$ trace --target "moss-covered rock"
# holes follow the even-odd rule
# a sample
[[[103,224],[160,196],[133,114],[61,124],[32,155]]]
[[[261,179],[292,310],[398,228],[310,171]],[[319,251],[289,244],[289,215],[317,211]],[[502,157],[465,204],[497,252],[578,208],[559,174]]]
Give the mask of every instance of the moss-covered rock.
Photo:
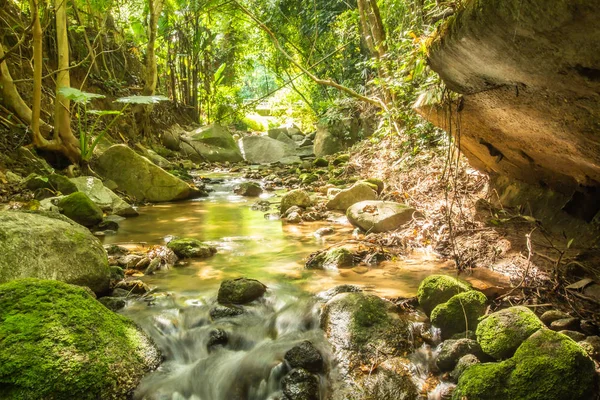
[[[354,265],[354,258],[353,253],[348,249],[343,247],[340,247],[324,251],[309,259],[306,264],[306,269],[328,269],[349,268]]]
[[[299,176],[299,178],[303,184],[309,184],[318,181],[319,177],[319,176],[313,173],[304,173]]]
[[[107,292],[109,288],[110,272],[106,253],[99,240],[85,228],[61,214],[45,212],[34,213],[20,212],[0,212],[0,283],[21,278],[53,279],[90,288],[97,293]]]
[[[196,239],[190,238],[182,238],[170,241],[167,245],[168,248],[172,250],[178,257],[187,258],[206,258],[214,255],[218,250],[213,246],[208,245]]]
[[[478,324],[478,320],[485,312],[487,298],[483,293],[473,290],[460,293],[450,298],[447,302],[440,304],[433,309],[430,319],[433,325],[441,329],[443,338],[448,338],[455,334],[476,328]]]
[[[417,293],[419,304],[428,316],[436,306],[447,301],[456,294],[470,290],[470,284],[447,275],[431,275],[423,280],[419,286]]]
[[[346,163],[350,160],[350,155],[348,154],[341,154],[334,159],[332,163],[335,167],[336,166],[342,165]]]
[[[260,185],[254,182],[244,182],[237,186],[234,190],[235,193],[242,196],[252,197],[256,197],[260,195],[263,191]]]
[[[477,339],[485,353],[497,359],[503,359],[511,357],[524,340],[538,330],[544,327],[540,319],[528,308],[521,306],[517,306],[498,311],[489,315],[480,322],[476,331]]]
[[[380,179],[376,178],[369,178],[364,180],[364,182],[377,186],[376,187],[378,195],[379,193],[380,195],[385,186],[384,182]]]
[[[438,356],[436,360],[436,366],[442,371],[449,371],[453,369],[461,358],[469,354],[474,356],[479,359],[486,358],[478,343],[474,340],[464,338],[462,339],[444,341],[440,346]]]
[[[293,206],[297,206],[303,208],[311,206],[312,202],[309,195],[306,191],[300,189],[296,189],[288,192],[282,197],[281,201],[280,210],[281,214],[284,214],[287,210]]]
[[[57,174],[51,174],[46,176],[42,176],[35,174],[31,174],[25,178],[25,185],[27,189],[34,191],[41,189],[49,189],[56,193],[60,193],[66,195],[76,192],[79,189],[65,176]]]
[[[221,283],[218,293],[218,297],[217,299],[220,304],[245,304],[253,301],[263,296],[266,291],[267,287],[257,280],[244,278],[237,278],[239,279],[226,280]]]
[[[502,362],[475,365],[467,369],[460,378],[452,399],[458,400],[464,398],[483,400],[502,399],[537,400],[583,400],[593,398],[595,387],[595,370],[594,363],[576,343],[564,335],[547,329],[540,329],[523,342],[512,358]]]
[[[318,158],[317,158],[313,161],[313,165],[317,167],[325,167],[329,166],[329,162],[324,158],[320,157]]]
[[[145,373],[158,366],[160,357],[152,342],[129,320],[112,312],[94,299],[83,289],[59,282],[33,279],[23,279],[0,285],[0,336],[2,343],[0,349],[0,398],[21,399],[126,399]]]
[[[103,212],[84,192],[76,192],[60,199],[57,206],[61,209],[61,213],[78,223],[85,226],[90,227],[99,224],[103,218]]]

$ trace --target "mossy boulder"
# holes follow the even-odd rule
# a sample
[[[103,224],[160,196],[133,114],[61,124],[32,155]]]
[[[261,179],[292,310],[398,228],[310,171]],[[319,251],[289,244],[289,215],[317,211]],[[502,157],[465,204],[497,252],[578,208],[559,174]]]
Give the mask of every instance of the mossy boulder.
[[[453,370],[461,358],[467,355],[472,355],[481,360],[485,358],[485,356],[479,344],[475,340],[464,338],[461,339],[444,341],[440,346],[438,356],[436,360],[436,366],[442,371],[449,371]]]
[[[217,124],[212,124],[197,129],[189,134],[180,136],[180,146],[182,154],[195,162],[229,162],[236,163],[244,160],[235,140],[227,128]]]
[[[159,202],[165,202],[189,198],[192,192],[188,184],[154,164],[149,160],[141,156],[125,145],[113,145],[100,155],[94,162],[94,168],[103,178],[112,180],[117,184],[119,189],[140,201]]]
[[[260,185],[254,182],[243,182],[234,189],[234,192],[239,195],[249,197],[256,197],[261,195],[263,191]]]
[[[236,279],[223,281],[220,286],[217,299],[220,304],[244,304],[249,303],[263,296],[266,291],[267,287],[257,280],[244,278],[240,278]]]
[[[172,250],[178,257],[187,258],[206,258],[211,256],[215,254],[218,250],[213,246],[207,245],[199,240],[191,238],[183,238],[179,239],[175,239],[171,241],[167,244],[167,247]]]
[[[299,178],[303,184],[308,184],[313,183],[319,180],[319,176],[317,174],[311,173],[304,173],[299,176]]]
[[[85,228],[59,213],[0,212],[0,283],[22,278],[30,278],[53,279],[90,288],[97,293],[108,292],[111,274],[106,253],[99,240]]]
[[[160,361],[159,353],[150,339],[131,321],[111,311],[94,299],[83,289],[60,282],[34,279],[22,279],[0,285],[0,337],[2,341],[0,348],[0,398],[21,399],[127,399],[144,374],[157,367]]]
[[[61,209],[61,213],[83,226],[90,227],[94,226],[102,222],[103,217],[103,213],[99,206],[98,206],[84,193],[78,191],[60,199],[57,205]]]
[[[592,399],[595,392],[596,380],[594,363],[574,341],[562,334],[546,329],[540,329],[523,342],[512,358],[501,362],[474,365],[466,370],[459,379],[458,385],[453,395],[453,399],[457,400],[465,398],[482,400],[503,399],[536,400],[581,400]]]
[[[349,249],[342,247],[336,248],[321,252],[308,260],[306,264],[306,269],[327,269],[350,268],[354,265],[354,258],[353,254]]]
[[[332,163],[335,166],[339,166],[347,163],[350,159],[350,155],[348,154],[341,154],[334,159]]]
[[[545,326],[538,317],[528,308],[521,306],[517,306],[501,310],[493,313],[485,317],[479,324],[476,331],[477,340],[480,344],[483,351],[496,359],[503,359],[511,357],[520,345],[530,336],[538,330]]]
[[[284,194],[281,200],[280,211],[282,215],[290,208],[294,206],[305,208],[311,206],[312,202],[309,195],[306,191],[300,189],[296,189],[288,192]]]
[[[320,158],[316,158],[313,162],[313,165],[317,167],[325,167],[329,166],[329,160],[328,162],[325,158],[319,157]]]
[[[423,280],[419,286],[417,293],[419,304],[428,316],[436,306],[447,301],[456,294],[470,290],[471,288],[469,284],[453,277],[445,275],[431,275]]]
[[[84,176],[70,179],[71,182],[75,185],[77,190],[84,193],[97,205],[104,211],[110,213],[125,217],[130,216],[137,216],[138,212],[129,204],[123,200],[111,190],[106,187],[101,180],[94,177]]]
[[[482,293],[474,290],[470,290],[453,296],[447,302],[440,304],[433,309],[430,319],[433,325],[441,329],[442,337],[448,338],[455,334],[467,331],[471,329],[475,329],[478,324],[478,319],[485,314],[487,297]]]
[[[25,185],[27,189],[34,191],[41,189],[49,189],[56,193],[60,192],[62,195],[67,195],[77,191],[77,187],[65,176],[57,174],[52,174],[45,176],[41,176],[37,174],[31,174],[25,178]]]

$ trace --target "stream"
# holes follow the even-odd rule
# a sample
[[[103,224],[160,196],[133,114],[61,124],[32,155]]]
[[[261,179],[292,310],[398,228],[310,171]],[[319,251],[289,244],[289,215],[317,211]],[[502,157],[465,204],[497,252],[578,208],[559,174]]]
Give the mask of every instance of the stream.
[[[140,278],[157,291],[150,299],[129,300],[122,313],[136,321],[155,341],[166,359],[159,369],[145,378],[136,391],[134,399],[245,400],[269,400],[282,399],[281,379],[289,370],[283,356],[288,350],[304,340],[309,340],[321,353],[329,370],[335,370],[331,350],[319,326],[319,314],[322,305],[315,294],[341,284],[356,284],[382,297],[413,297],[421,280],[434,272],[439,272],[441,263],[433,253],[421,252],[405,259],[386,262],[360,270],[304,270],[304,261],[310,253],[353,236],[353,228],[342,214],[334,220],[290,225],[251,208],[256,199],[234,195],[233,188],[245,179],[234,175],[211,173],[210,196],[190,201],[139,207],[140,216],[122,221],[117,235],[104,237],[104,242],[136,247],[163,244],[174,236],[197,238],[217,247],[217,254],[207,259],[189,261],[186,265]],[[220,312],[215,297],[221,281],[242,276],[259,280],[269,288],[265,297],[244,307],[244,315],[214,317]],[[273,204],[269,213],[275,213],[279,202],[276,193],[261,196]],[[325,226],[334,227],[334,234],[322,237],[315,235],[315,230]],[[321,398],[325,400],[328,384],[325,375],[320,375]]]

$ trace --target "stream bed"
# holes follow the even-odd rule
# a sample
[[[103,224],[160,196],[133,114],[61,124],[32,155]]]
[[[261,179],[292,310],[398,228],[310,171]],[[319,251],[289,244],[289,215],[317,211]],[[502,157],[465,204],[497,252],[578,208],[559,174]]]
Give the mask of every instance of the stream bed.
[[[117,235],[104,237],[104,244],[116,243],[134,248],[163,244],[174,236],[197,238],[218,248],[217,254],[207,259],[189,261],[184,266],[142,277],[143,281],[155,289],[151,298],[130,300],[121,312],[136,321],[155,341],[166,359],[159,369],[145,378],[136,391],[134,399],[243,400],[264,400],[287,399],[282,394],[282,378],[290,370],[283,357],[289,349],[307,339],[322,353],[330,377],[336,375],[332,352],[319,326],[319,316],[322,305],[316,294],[342,284],[354,284],[381,297],[413,297],[421,280],[444,266],[434,253],[422,251],[402,260],[389,261],[357,270],[306,270],[303,263],[311,253],[345,239],[353,238],[353,228],[342,214],[332,220],[291,225],[267,214],[275,213],[279,200],[276,194],[262,195],[261,200],[269,200],[273,205],[267,213],[251,209],[256,199],[234,195],[233,188],[245,180],[234,175],[210,174],[212,191],[209,197],[183,202],[140,207],[140,216],[122,221]],[[243,276],[258,280],[268,286],[267,294],[261,299],[243,307],[243,315],[233,315],[223,311],[216,301],[219,285],[224,280]],[[324,374],[320,374],[319,391],[324,400],[331,385]],[[314,232],[325,226],[333,227],[335,234],[321,237]],[[426,366],[414,368],[427,375]]]

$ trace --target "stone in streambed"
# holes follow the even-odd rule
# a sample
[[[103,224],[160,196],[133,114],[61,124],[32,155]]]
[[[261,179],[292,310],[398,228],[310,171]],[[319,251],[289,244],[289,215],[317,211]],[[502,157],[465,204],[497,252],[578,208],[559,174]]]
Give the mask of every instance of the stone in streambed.
[[[340,247],[324,251],[319,253],[307,261],[306,266],[307,269],[330,269],[349,268],[354,265],[354,256],[352,252],[346,248]]]
[[[545,324],[549,326],[551,323],[557,320],[561,319],[570,318],[570,315],[566,313],[559,310],[550,310],[545,312],[540,316],[540,320]]]
[[[319,378],[303,368],[297,368],[292,371],[282,379],[282,383],[283,393],[286,400],[319,400]]]
[[[430,318],[433,325],[441,329],[442,338],[448,338],[455,334],[477,328],[478,320],[485,312],[487,298],[483,293],[473,290],[460,293],[452,297],[446,302],[438,305],[432,310]]]
[[[436,366],[442,371],[449,371],[454,369],[460,359],[464,356],[469,354],[475,356],[479,359],[484,359],[485,355],[477,341],[464,338],[462,339],[444,341],[440,346],[439,353],[436,362]]]
[[[206,258],[213,255],[218,251],[215,247],[207,245],[200,241],[196,239],[190,238],[184,238],[180,239],[176,239],[171,241],[166,246],[173,251],[177,256],[184,258]]]
[[[195,162],[228,162],[235,163],[243,161],[242,155],[231,133],[224,127],[218,124],[214,124],[202,127],[188,134],[180,136],[180,146],[182,154],[189,158]]]
[[[107,256],[102,244],[85,228],[65,216],[55,213],[43,212],[37,213],[15,212],[0,212],[0,283],[20,278],[31,278],[52,279],[88,287],[97,293],[105,293],[109,290],[110,274]]]
[[[98,301],[110,310],[115,312],[121,309],[125,306],[125,300],[121,297],[105,297],[98,299]]]
[[[362,229],[364,231],[377,233],[390,231],[400,228],[411,221],[416,210],[413,208],[400,203],[385,201],[362,201],[352,205],[347,209],[346,214],[348,219],[351,224]]]
[[[288,209],[294,206],[304,208],[309,207],[313,204],[307,191],[297,189],[288,192],[284,194],[281,200],[280,211],[281,215],[285,214]]]
[[[103,216],[102,210],[83,192],[75,192],[60,199],[57,204],[63,214],[74,221],[86,227],[92,227],[102,222]]]
[[[234,189],[234,193],[242,196],[251,197],[256,197],[261,195],[263,191],[260,185],[254,182],[243,182],[238,186]]]
[[[430,315],[431,311],[438,305],[444,303],[456,294],[470,290],[471,288],[469,284],[453,277],[445,275],[431,275],[423,280],[420,284],[417,293],[419,304],[426,314]]]
[[[116,215],[125,217],[130,216],[137,216],[138,212],[129,204],[123,200],[111,190],[104,185],[102,181],[94,177],[76,177],[69,180],[75,185],[77,190],[84,193],[97,205],[105,212],[111,213]]]
[[[324,372],[324,364],[323,357],[310,341],[303,341],[291,349],[285,354],[284,358],[288,363],[292,369],[297,368],[303,368],[309,372],[318,373]]]
[[[244,308],[228,305],[225,306],[221,305],[217,305],[211,309],[209,313],[210,316],[213,321],[224,318],[228,318],[238,316],[244,314]]]
[[[0,349],[0,398],[13,399],[105,399],[126,400],[145,374],[156,368],[160,362],[159,352],[149,338],[130,320],[111,311],[94,299],[83,289],[60,282],[34,279],[23,279],[0,285],[0,335],[2,342]]]
[[[357,203],[368,200],[374,200],[377,198],[377,194],[370,185],[363,182],[358,182],[348,189],[343,190],[338,193],[330,200],[326,204],[327,208],[331,210],[339,210],[345,212],[348,208]]]
[[[227,280],[222,282],[218,292],[217,301],[221,304],[247,304],[263,296],[266,291],[266,286],[257,280],[244,278],[237,278],[239,279]]]

